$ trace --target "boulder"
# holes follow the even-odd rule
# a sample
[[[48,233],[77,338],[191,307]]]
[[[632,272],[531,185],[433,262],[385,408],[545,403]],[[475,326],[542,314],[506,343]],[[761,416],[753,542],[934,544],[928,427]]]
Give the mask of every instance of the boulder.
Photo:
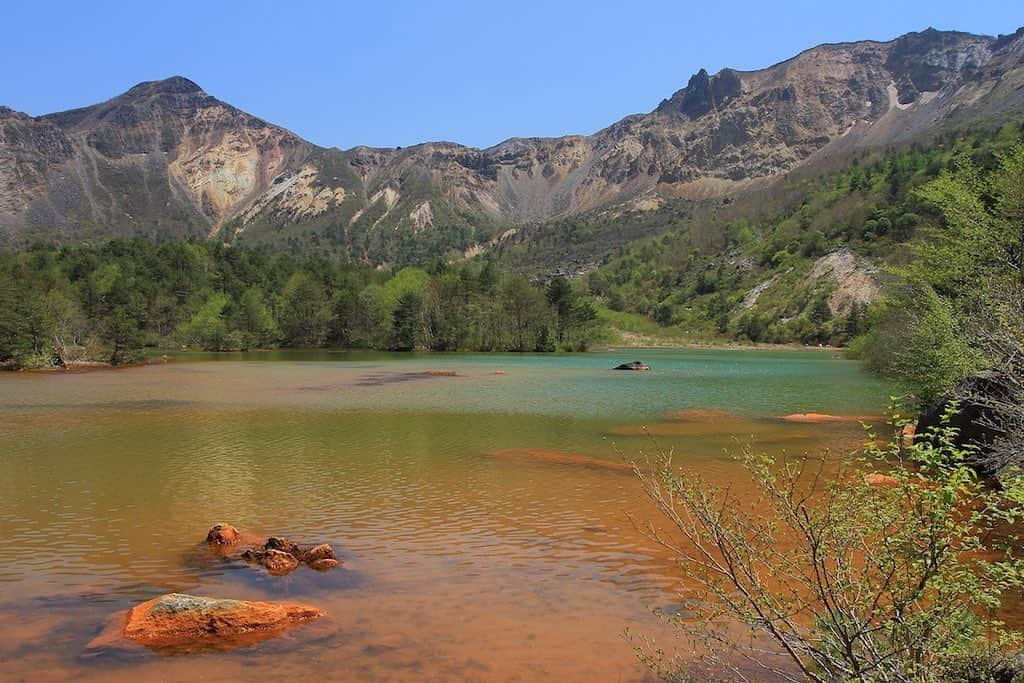
[[[970,458],[970,464],[983,475],[996,475],[1000,465],[992,461],[992,447],[1000,433],[990,425],[1000,421],[994,406],[1015,402],[1014,387],[1009,377],[1002,373],[994,371],[983,371],[967,377],[949,393],[927,407],[922,413],[914,429],[916,441],[933,441],[933,431],[943,425],[943,418],[953,401],[959,404],[946,425],[957,429],[958,433],[954,442],[958,447],[973,446],[978,450]]]
[[[334,552],[330,545],[326,544],[321,544],[305,552],[303,559],[308,563],[316,562],[316,561],[324,559],[337,560]]]
[[[234,527],[225,523],[219,523],[212,526],[208,532],[206,539],[207,544],[225,546],[233,546],[238,544],[241,539],[241,533]]]
[[[339,566],[339,560],[328,558],[324,558],[308,562],[310,568],[320,572],[324,572],[329,571]]]
[[[649,365],[640,361],[633,361],[618,365],[613,369],[618,370],[644,371],[652,369]]]
[[[264,543],[248,549],[240,555],[247,562],[263,565],[271,575],[284,575],[296,569],[301,562],[318,571],[327,571],[341,565],[329,544],[321,544],[307,550],[302,548],[299,544],[282,537],[270,537]]]
[[[271,575],[284,575],[294,570],[299,564],[299,559],[289,553],[279,550],[263,548],[264,549],[250,549],[245,551],[242,556],[246,561],[260,564],[266,568]]]
[[[297,604],[246,601],[195,596],[176,593],[172,593],[145,602],[129,610],[120,633],[124,639],[157,649],[186,647],[191,651],[200,651],[206,647],[213,649],[226,649],[236,642],[238,646],[251,644],[253,635],[271,637],[278,635],[289,627],[317,619],[324,615],[324,611],[315,607]]]

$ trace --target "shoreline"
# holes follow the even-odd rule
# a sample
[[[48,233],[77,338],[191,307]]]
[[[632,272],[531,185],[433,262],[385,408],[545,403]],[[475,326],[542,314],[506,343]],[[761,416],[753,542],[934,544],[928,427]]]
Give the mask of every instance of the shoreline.
[[[808,346],[792,344],[754,344],[698,342],[676,342],[678,343],[623,345],[600,345],[584,351],[525,352],[521,355],[547,355],[657,351],[686,350],[721,351],[777,351],[790,352],[805,351],[828,352],[838,354],[837,359],[845,359],[846,347],[826,346]],[[165,364],[183,358],[187,359],[187,354],[177,355],[181,349],[159,349],[159,354],[122,364],[114,365],[106,361],[73,361],[64,366],[23,368],[0,366],[0,371],[20,374],[83,373],[101,371],[111,371]],[[185,353],[195,353],[216,355],[316,351],[390,353],[413,356],[417,355],[442,357],[449,354],[500,355],[517,355],[517,352],[459,351],[442,351],[418,350],[410,352],[390,351],[371,349],[347,349],[282,347],[271,349],[257,349],[242,351],[216,351],[190,350]]]

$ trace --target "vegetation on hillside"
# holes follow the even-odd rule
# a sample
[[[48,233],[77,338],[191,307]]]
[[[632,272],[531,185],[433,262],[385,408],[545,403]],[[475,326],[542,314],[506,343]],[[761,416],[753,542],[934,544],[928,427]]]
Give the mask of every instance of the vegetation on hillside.
[[[137,357],[144,346],[223,350],[323,346],[403,350],[555,351],[585,349],[599,335],[601,327],[589,299],[558,278],[541,287],[485,261],[388,271],[315,258],[303,259],[266,250],[234,248],[212,243],[129,241],[114,240],[101,246],[59,247],[39,245],[20,253],[0,252],[0,362],[12,367],[66,365],[94,359],[118,364]]]
[[[789,182],[773,195],[761,193],[758,207],[721,208],[718,219],[704,212],[693,218],[679,214],[677,228],[655,238],[629,243],[615,259],[587,275],[588,288],[611,311],[640,314],[661,324],[667,337],[679,336],[693,340],[723,339],[771,343],[844,344],[866,331],[865,303],[852,296],[844,302],[834,300],[835,280],[814,271],[817,259],[841,249],[849,250],[862,267],[869,263],[881,268],[880,280],[889,280],[887,269],[922,259],[921,245],[930,242],[944,221],[941,209],[921,188],[963,164],[965,156],[981,169],[991,168],[1022,136],[1020,126],[1007,126],[996,133],[976,136],[950,136],[928,147],[916,145],[889,154],[859,158],[843,171]],[[671,207],[659,210],[668,217]]]

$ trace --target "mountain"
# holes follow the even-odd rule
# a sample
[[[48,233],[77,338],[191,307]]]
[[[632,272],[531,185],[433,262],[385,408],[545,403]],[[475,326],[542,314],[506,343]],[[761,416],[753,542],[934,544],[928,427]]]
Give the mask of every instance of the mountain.
[[[617,205],[641,212],[659,207],[667,199],[701,200],[759,191],[793,171],[863,150],[919,140],[956,126],[996,125],[1024,112],[1024,30],[998,38],[930,29],[885,42],[870,41],[818,46],[770,68],[748,72],[725,69],[713,75],[703,70],[649,113],[630,116],[592,135],[555,138],[515,138],[482,150],[441,141],[402,149],[324,149],[218,100],[184,77],[144,83],[105,103],[35,118],[0,107],[0,239],[13,243],[39,237],[74,241],[132,234],[162,239],[201,236],[245,243],[343,251],[368,262],[401,262],[479,251],[530,226],[532,233],[558,229],[560,220]]]

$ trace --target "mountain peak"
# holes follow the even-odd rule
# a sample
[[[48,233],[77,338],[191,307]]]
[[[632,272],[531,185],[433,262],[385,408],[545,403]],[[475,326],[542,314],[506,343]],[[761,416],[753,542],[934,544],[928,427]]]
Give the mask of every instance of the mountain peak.
[[[203,91],[199,85],[187,78],[175,75],[162,80],[141,82],[127,91],[126,95],[135,96],[141,96],[155,94],[187,94],[202,93]]]

